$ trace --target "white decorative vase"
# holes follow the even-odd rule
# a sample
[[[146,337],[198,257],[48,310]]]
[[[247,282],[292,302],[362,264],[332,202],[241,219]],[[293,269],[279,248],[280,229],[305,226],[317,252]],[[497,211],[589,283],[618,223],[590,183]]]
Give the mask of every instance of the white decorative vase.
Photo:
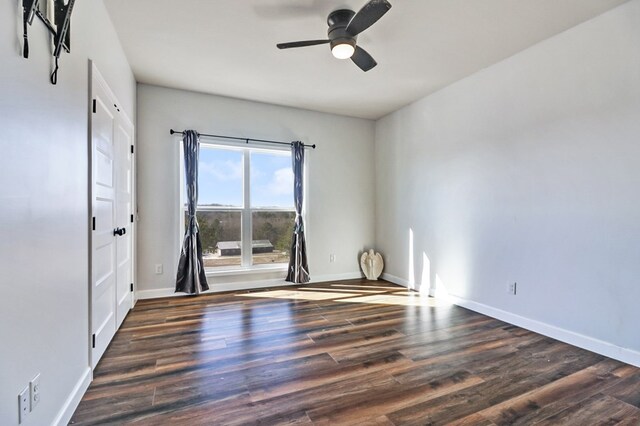
[[[381,275],[384,265],[383,259],[380,253],[374,253],[374,249],[370,249],[368,252],[364,252],[361,257],[360,262],[361,267],[363,272],[368,280],[378,280],[378,277]]]

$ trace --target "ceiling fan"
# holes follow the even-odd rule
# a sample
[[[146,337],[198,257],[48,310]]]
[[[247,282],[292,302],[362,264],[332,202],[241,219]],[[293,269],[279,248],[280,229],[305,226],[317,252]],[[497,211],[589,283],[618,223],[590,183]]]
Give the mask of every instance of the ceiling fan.
[[[369,53],[357,45],[357,36],[379,20],[391,8],[391,4],[386,0],[371,0],[356,13],[348,9],[342,9],[334,11],[327,17],[328,31],[328,39],[301,41],[277,44],[278,49],[285,49],[303,47],[325,44],[330,44],[333,56],[339,59],[345,59],[349,58],[361,69],[366,72],[378,64]]]

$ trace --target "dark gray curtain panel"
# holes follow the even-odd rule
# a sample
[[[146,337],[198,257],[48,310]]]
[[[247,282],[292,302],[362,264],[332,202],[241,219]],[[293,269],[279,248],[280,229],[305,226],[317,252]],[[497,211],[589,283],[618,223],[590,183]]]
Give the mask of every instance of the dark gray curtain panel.
[[[198,195],[198,172],[199,150],[199,134],[192,130],[186,130],[183,134],[184,160],[188,213],[185,233],[179,261],[176,283],[176,292],[182,292],[190,294],[196,294],[209,289],[205,274],[199,230],[196,214]]]
[[[307,260],[306,246],[303,220],[301,215],[303,202],[303,189],[304,147],[303,142],[292,142],[292,161],[294,177],[294,198],[296,214],[289,265],[286,281],[294,283],[306,283],[310,281],[309,270]]]

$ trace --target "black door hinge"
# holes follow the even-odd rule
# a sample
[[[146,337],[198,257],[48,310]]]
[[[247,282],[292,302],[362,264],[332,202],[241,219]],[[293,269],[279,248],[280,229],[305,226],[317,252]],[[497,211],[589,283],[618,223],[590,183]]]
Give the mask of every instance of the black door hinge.
[[[93,99],[92,104],[92,109],[93,113],[96,113],[97,111],[97,103],[96,99]]]
[[[130,291],[133,292],[134,290],[134,285],[132,282],[130,285]]]
[[[92,348],[95,348],[96,346],[96,336],[94,333],[92,336]]]
[[[135,222],[134,221],[134,215],[132,214],[131,213],[130,218],[131,223]]]
[[[95,232],[96,228],[96,218],[94,217],[92,217],[92,230],[94,230]]]
[[[134,151],[134,145],[131,145],[131,152],[133,155]]]

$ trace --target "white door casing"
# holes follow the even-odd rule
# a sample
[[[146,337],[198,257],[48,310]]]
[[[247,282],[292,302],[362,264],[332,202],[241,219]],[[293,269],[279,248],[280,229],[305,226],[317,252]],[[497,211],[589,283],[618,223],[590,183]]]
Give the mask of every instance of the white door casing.
[[[114,115],[106,96],[100,85],[94,83],[93,93],[95,101],[95,112],[92,116],[91,138],[92,146],[92,208],[93,212],[92,251],[91,323],[92,341],[92,366],[94,369],[116,331],[115,313],[116,281],[115,261],[116,257],[116,241],[113,234],[115,227],[115,198],[114,153],[113,127]]]

